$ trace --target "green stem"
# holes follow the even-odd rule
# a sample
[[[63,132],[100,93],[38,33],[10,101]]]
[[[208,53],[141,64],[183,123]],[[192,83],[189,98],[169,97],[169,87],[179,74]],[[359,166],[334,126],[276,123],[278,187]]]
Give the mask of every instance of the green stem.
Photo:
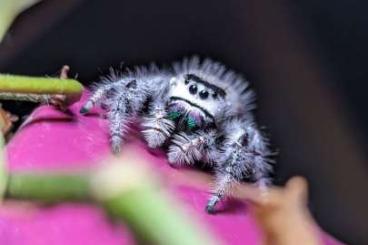
[[[21,199],[27,199],[39,201],[49,202],[72,201],[84,201],[90,199],[89,179],[88,175],[67,174],[27,173],[11,173],[8,179],[8,183],[6,193],[6,198]]]
[[[73,79],[61,79],[55,78],[37,77],[33,77],[14,75],[8,75],[0,74],[0,92],[22,93],[41,94],[79,94],[83,91],[83,86],[77,81]]]
[[[153,170],[138,162],[137,156],[126,157],[130,153],[125,153],[125,157],[109,164],[92,175],[91,183],[91,187],[94,197],[100,201],[105,210],[115,218],[119,219],[129,226],[142,244],[179,245],[208,244],[214,245],[219,244],[209,235],[208,231],[196,223],[194,218],[189,217],[179,202],[171,197],[161,186]]]
[[[183,209],[178,201],[172,199],[168,193],[162,189],[156,176],[151,169],[131,157],[130,158],[118,159],[109,162],[105,165],[94,170],[92,174],[42,173],[33,172],[29,173],[10,173],[8,178],[5,171],[3,175],[3,183],[7,182],[6,197],[16,199],[25,199],[52,203],[66,201],[98,201],[104,208],[107,213],[127,224],[135,234],[138,240],[144,244],[177,245],[209,244],[215,245],[220,243],[212,238],[206,230],[195,222]]]
[[[7,100],[19,100],[35,102],[40,102],[59,101],[62,105],[67,106],[79,100],[82,95],[83,85],[77,81],[72,79],[47,78],[45,77],[33,77],[14,75],[6,75],[0,74],[0,99]]]
[[[169,245],[173,244],[178,245],[209,244],[213,245],[218,244],[212,239],[208,235],[207,231],[202,229],[194,222],[184,215],[183,211],[178,208],[179,204],[174,200],[171,200],[167,194],[163,192],[158,192],[151,189],[133,189],[122,194],[118,197],[103,202],[103,206],[112,216],[125,222],[132,230],[142,244],[152,244]]]
[[[170,197],[168,193],[160,188],[155,178],[151,176],[147,176],[147,169],[129,164],[122,165],[120,161],[117,168],[114,162],[95,170],[92,175],[88,174],[80,175],[76,174],[48,173],[11,173],[7,180],[6,198],[21,199],[39,201],[49,203],[68,201],[97,201],[101,203],[107,213],[120,220],[129,226],[135,234],[138,240],[144,244],[170,244],[181,245],[204,244],[216,245],[218,243],[212,239],[208,232],[188,217],[182,209],[180,203]],[[106,172],[111,173],[106,176]]]

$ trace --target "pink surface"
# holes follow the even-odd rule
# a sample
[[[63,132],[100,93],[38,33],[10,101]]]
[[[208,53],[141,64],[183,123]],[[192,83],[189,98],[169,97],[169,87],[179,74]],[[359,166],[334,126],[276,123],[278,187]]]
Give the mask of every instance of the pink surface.
[[[7,146],[9,166],[13,170],[46,169],[79,169],[93,164],[106,157],[110,152],[108,142],[107,123],[97,112],[93,115],[87,116],[81,116],[78,112],[81,105],[77,103],[71,107],[70,113],[63,113],[46,106],[42,106],[35,111],[22,129]],[[91,205],[67,203],[53,206],[33,208],[25,212],[0,210],[0,244],[88,244],[135,244],[129,232],[124,226],[110,223],[101,210]],[[238,245],[251,244],[259,244],[260,238],[260,233],[254,221],[248,213],[245,204],[239,201],[232,201],[222,213],[215,215],[209,215],[203,212],[209,193],[202,189],[181,185],[172,188],[177,198],[182,200],[188,209],[192,213],[207,226],[209,230],[215,232],[222,240],[224,244]],[[139,137],[133,136],[128,140],[129,147],[134,147],[152,163],[159,171],[169,175],[182,170],[169,167],[164,154],[160,153],[151,153],[146,149],[143,141]],[[341,244],[321,231],[325,244],[330,245]]]

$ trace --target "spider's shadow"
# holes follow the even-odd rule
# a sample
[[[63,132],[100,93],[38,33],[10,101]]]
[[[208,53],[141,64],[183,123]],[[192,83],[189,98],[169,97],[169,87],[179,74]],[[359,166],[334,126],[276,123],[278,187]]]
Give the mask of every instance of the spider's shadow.
[[[248,207],[247,203],[241,200],[232,197],[228,197],[226,198],[220,202],[216,208],[216,212],[212,215],[220,214],[218,215],[232,215],[243,214],[247,214],[249,210]]]

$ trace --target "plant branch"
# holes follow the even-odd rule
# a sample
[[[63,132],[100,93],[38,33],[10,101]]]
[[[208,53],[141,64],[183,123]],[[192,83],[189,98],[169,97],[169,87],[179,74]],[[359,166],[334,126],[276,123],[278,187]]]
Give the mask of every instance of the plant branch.
[[[0,99],[7,100],[18,100],[35,102],[50,103],[61,107],[65,107],[79,100],[82,94],[83,89],[83,85],[73,79],[66,79],[68,68],[70,67],[64,66],[61,72],[61,78],[32,77],[13,75],[4,75],[0,74]]]

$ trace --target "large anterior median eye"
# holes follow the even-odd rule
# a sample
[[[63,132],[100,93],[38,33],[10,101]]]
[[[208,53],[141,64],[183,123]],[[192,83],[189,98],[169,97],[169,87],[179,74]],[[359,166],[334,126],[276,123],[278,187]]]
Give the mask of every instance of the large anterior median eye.
[[[244,135],[243,134],[240,140],[240,143],[244,146],[248,145],[249,140],[249,136],[246,132]]]
[[[191,86],[190,84],[189,91],[190,93],[194,95],[195,93],[196,95],[198,88],[197,90],[197,85],[193,84]]]
[[[205,90],[201,90],[203,91],[200,91],[199,95],[201,99],[207,99],[209,95],[209,92]]]

